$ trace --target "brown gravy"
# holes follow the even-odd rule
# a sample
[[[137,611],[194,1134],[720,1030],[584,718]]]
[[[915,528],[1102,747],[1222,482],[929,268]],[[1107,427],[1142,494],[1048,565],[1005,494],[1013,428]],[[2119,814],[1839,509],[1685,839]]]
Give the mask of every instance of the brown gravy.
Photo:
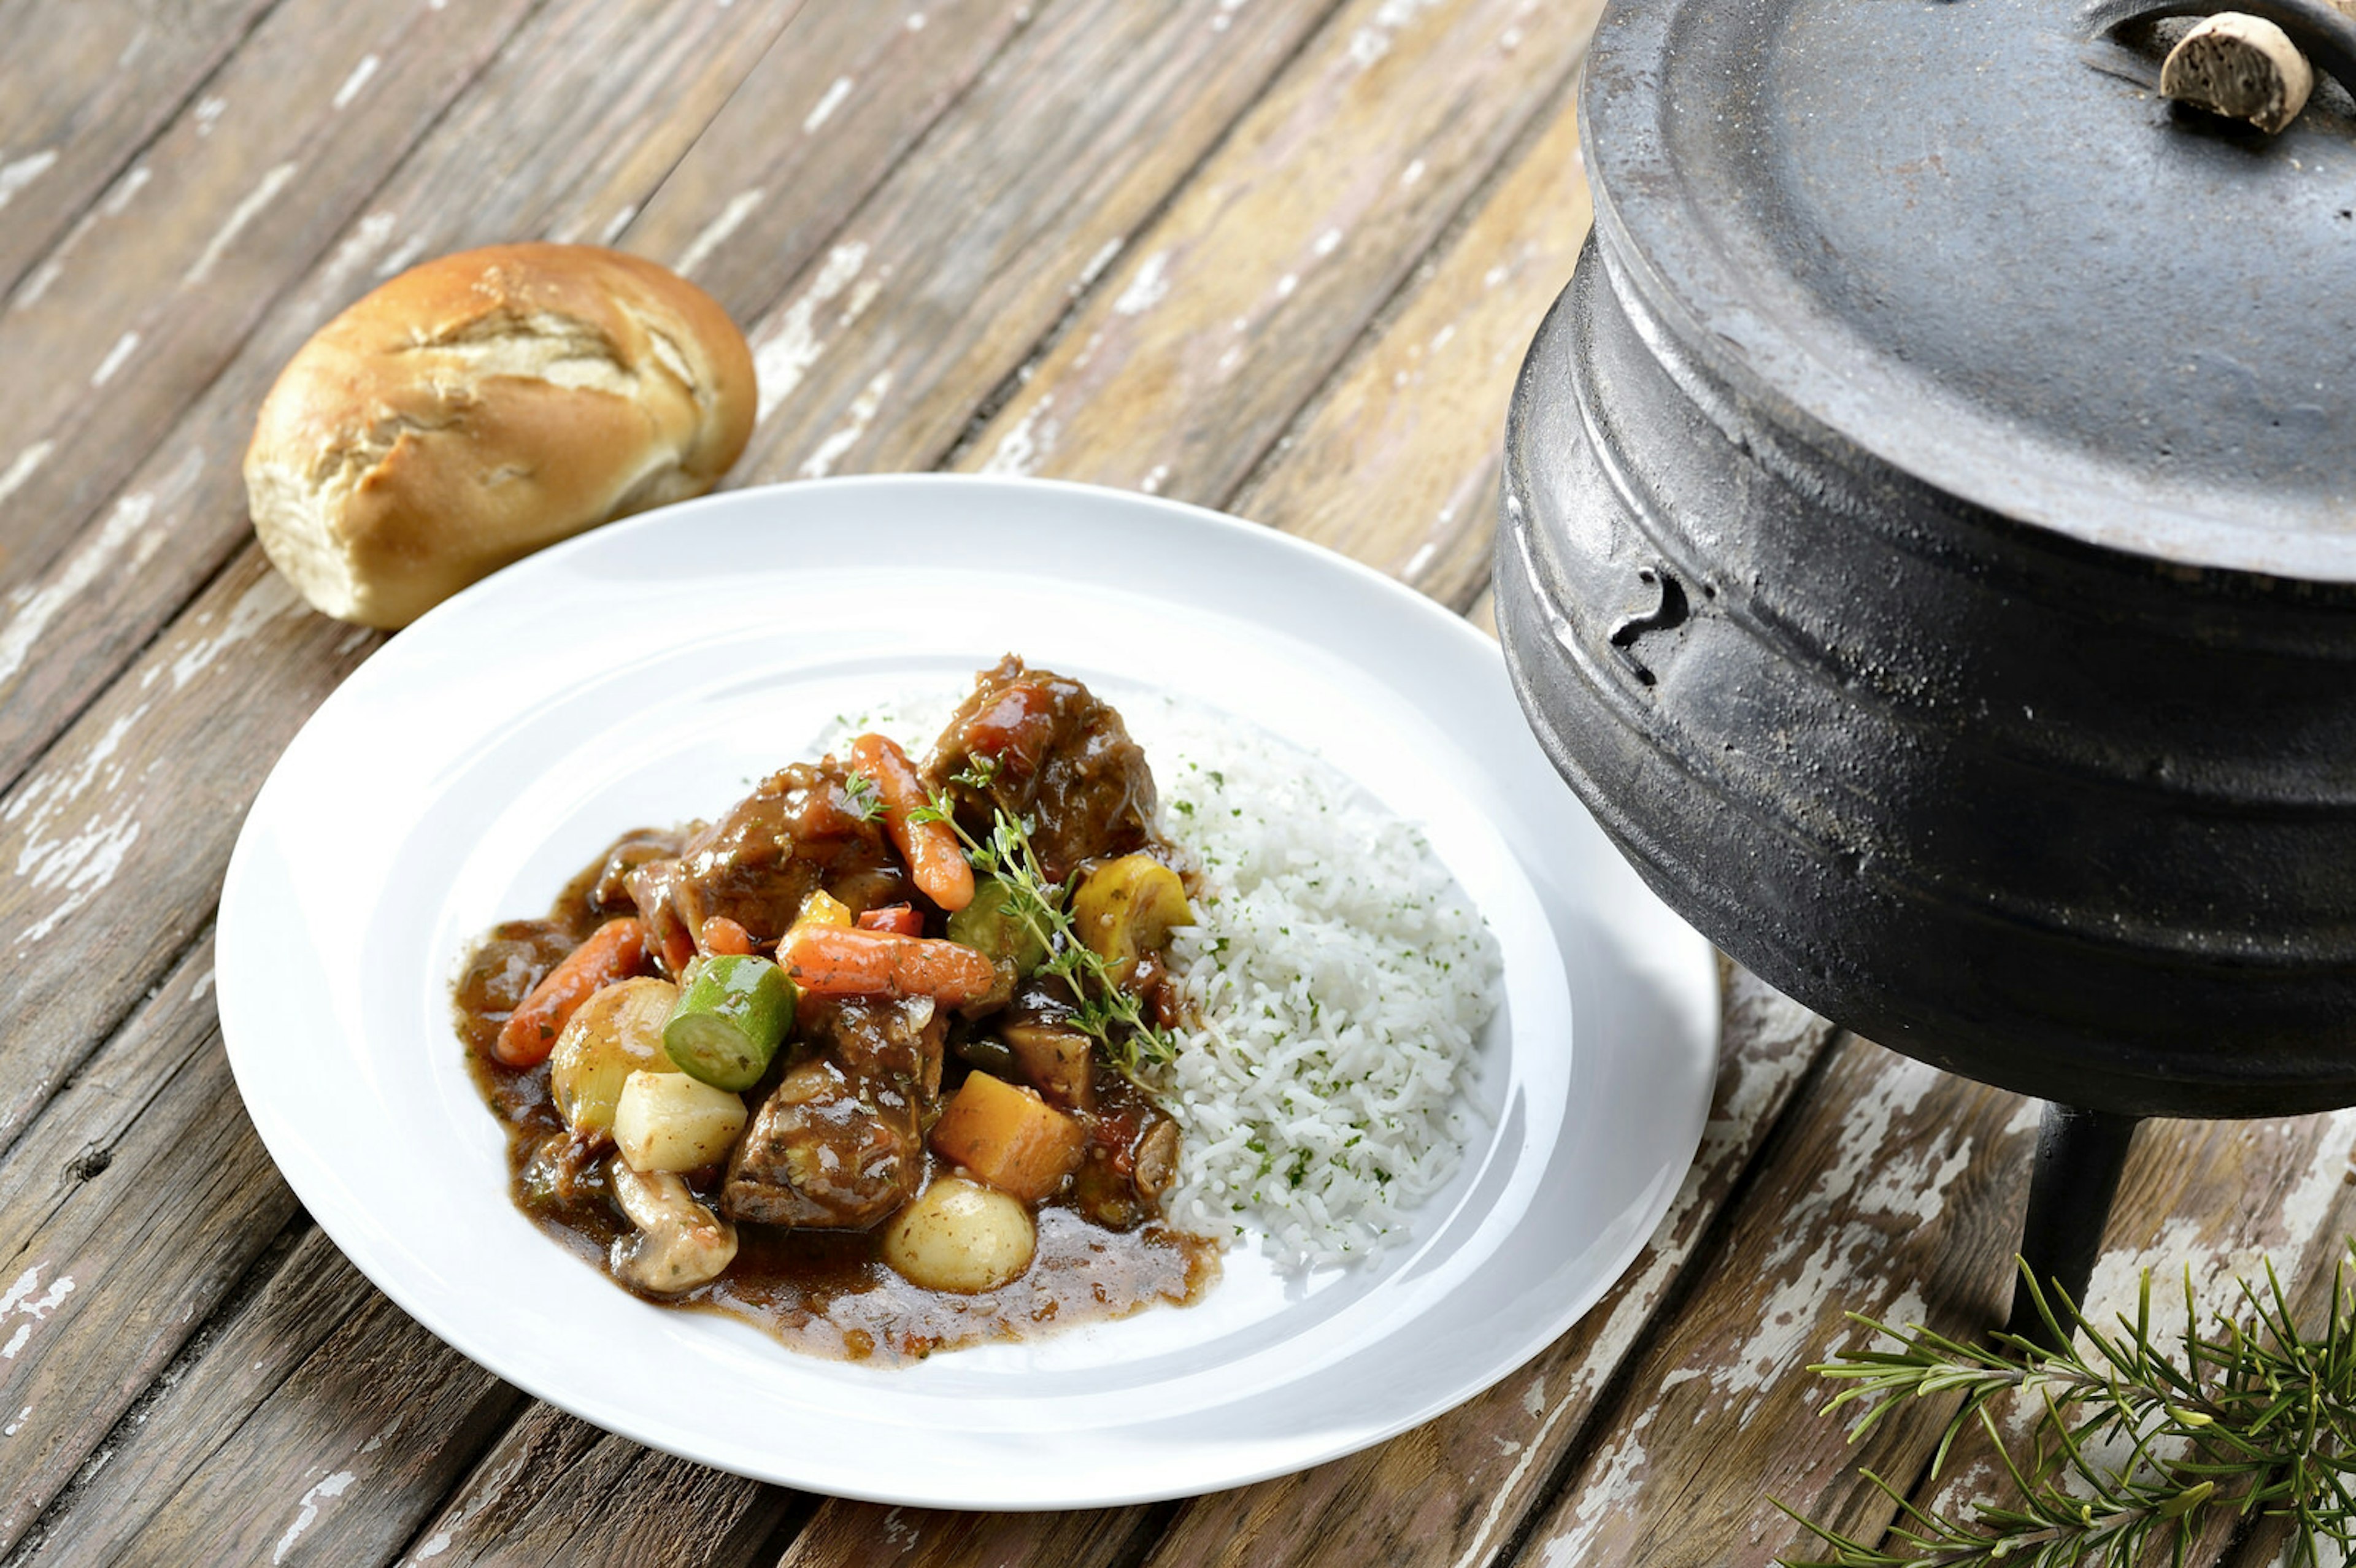
[[[1026,1340],[1068,1326],[1126,1317],[1158,1302],[1182,1306],[1197,1301],[1219,1275],[1218,1244],[1154,1222],[1121,1232],[1096,1224],[1058,1194],[1037,1207],[1037,1252],[1027,1272],[1001,1289],[969,1296],[922,1289],[882,1261],[880,1227],[872,1232],[809,1231],[741,1223],[739,1253],[721,1276],[680,1296],[643,1296],[660,1305],[722,1314],[755,1324],[794,1349],[840,1359],[901,1362],[984,1341]],[[590,893],[609,856],[604,853],[563,891],[546,920],[505,922],[478,941],[454,991],[455,1023],[475,1085],[507,1131],[510,1199],[537,1226],[609,1277],[607,1249],[628,1228],[605,1189],[603,1160],[575,1147],[550,1096],[548,1063],[516,1072],[493,1061],[488,1047],[509,1013],[546,972],[597,924]],[[710,1201],[719,1182],[716,1168],[688,1178],[700,1197]],[[1136,1092],[1108,1073],[1099,1082],[1115,1097]]]

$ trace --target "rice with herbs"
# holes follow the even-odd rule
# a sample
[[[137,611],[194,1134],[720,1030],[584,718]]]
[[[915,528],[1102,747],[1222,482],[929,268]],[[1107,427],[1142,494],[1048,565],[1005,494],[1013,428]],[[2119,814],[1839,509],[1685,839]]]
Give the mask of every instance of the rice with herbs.
[[[1364,1260],[1406,1237],[1405,1213],[1443,1186],[1458,1168],[1471,1132],[1463,1093],[1480,1034],[1493,1011],[1499,967],[1495,940],[1418,830],[1371,803],[1346,777],[1301,753],[1250,740],[1228,727],[1202,743],[1154,746],[1165,830],[1199,865],[1198,925],[1175,932],[1169,955],[1180,994],[1201,1027],[1180,1029],[1177,1061],[1155,1072],[1153,1085],[1185,1133],[1178,1181],[1163,1202],[1171,1224],[1208,1236],[1262,1230],[1268,1251],[1289,1269]]]

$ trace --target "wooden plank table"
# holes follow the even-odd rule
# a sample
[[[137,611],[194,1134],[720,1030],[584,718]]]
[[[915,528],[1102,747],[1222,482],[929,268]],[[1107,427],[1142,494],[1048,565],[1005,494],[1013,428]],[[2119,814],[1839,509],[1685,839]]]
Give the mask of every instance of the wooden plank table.
[[[690,272],[746,326],[761,367],[763,421],[733,484],[865,471],[981,468],[1097,480],[1219,507],[1340,549],[1483,621],[1501,420],[1515,365],[1588,228],[1573,94],[1594,0],[425,0],[359,8],[323,0],[0,0],[0,1562],[851,1563],[1762,1564],[1800,1540],[1768,1497],[1857,1530],[1889,1515],[1854,1466],[1919,1478],[1933,1411],[1892,1422],[1851,1451],[1804,1365],[1851,1335],[1843,1307],[1972,1333],[2001,1317],[2036,1108],[1850,1039],[1730,968],[1718,1100],[1698,1159],[1648,1250],[1583,1323],[1487,1395],[1387,1445],[1301,1475],[1182,1503],[1062,1515],[949,1515],[802,1497],[651,1453],[534,1403],[437,1343],[359,1278],[302,1211],[252,1135],[226,1068],[210,996],[212,913],[243,809],[305,716],[382,640],[308,613],[252,544],[237,464],[259,398],[284,357],[335,309],[414,259],[478,242],[532,236],[616,243]],[[2151,1128],[2129,1169],[2095,1299],[2124,1302],[2140,1267],[2189,1268],[2211,1300],[2265,1253],[2312,1294],[2348,1229],[2356,1115]],[[2204,1562],[2266,1563],[2274,1541],[2214,1541]]]

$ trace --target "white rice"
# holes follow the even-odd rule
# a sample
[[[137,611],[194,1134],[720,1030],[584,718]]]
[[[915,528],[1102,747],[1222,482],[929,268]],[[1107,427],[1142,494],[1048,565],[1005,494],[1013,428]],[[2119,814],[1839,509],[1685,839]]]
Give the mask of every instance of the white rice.
[[[1480,1034],[1494,1010],[1499,964],[1496,941],[1419,831],[1377,805],[1343,774],[1301,752],[1227,726],[1202,738],[1148,747],[1161,788],[1165,831],[1199,862],[1198,925],[1175,933],[1170,955],[1182,996],[1203,1024],[1182,1033],[1179,1060],[1154,1084],[1185,1132],[1178,1184],[1163,1201],[1170,1223],[1205,1235],[1263,1233],[1265,1249],[1288,1270],[1365,1260],[1407,1236],[1407,1214],[1457,1171],[1471,1134],[1464,1097]]]
[[[1184,1131],[1178,1181],[1163,1200],[1164,1218],[1176,1228],[1215,1239],[1261,1233],[1264,1249],[1288,1271],[1364,1261],[1408,1236],[1408,1214],[1455,1175],[1472,1134],[1467,1091],[1480,1036],[1494,1011],[1500,967],[1496,940],[1422,836],[1332,766],[1261,731],[1166,699],[1117,701],[1154,770],[1165,834],[1193,859],[1201,878],[1194,926],[1175,933],[1169,955],[1180,993],[1201,1027],[1179,1030],[1180,1057],[1150,1083]],[[915,694],[829,726],[820,748],[837,749],[866,728],[884,728],[921,755],[947,720],[955,699]]]

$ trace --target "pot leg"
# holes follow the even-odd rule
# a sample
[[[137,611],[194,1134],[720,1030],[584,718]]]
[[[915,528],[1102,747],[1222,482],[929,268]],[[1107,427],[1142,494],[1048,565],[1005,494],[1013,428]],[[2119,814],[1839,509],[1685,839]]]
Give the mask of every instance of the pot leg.
[[[2056,1285],[2082,1307],[2138,1117],[2048,1103],[2044,1108],[2020,1252],[2050,1299]],[[2052,1341],[2022,1282],[2016,1289],[2008,1332],[2049,1344]]]

